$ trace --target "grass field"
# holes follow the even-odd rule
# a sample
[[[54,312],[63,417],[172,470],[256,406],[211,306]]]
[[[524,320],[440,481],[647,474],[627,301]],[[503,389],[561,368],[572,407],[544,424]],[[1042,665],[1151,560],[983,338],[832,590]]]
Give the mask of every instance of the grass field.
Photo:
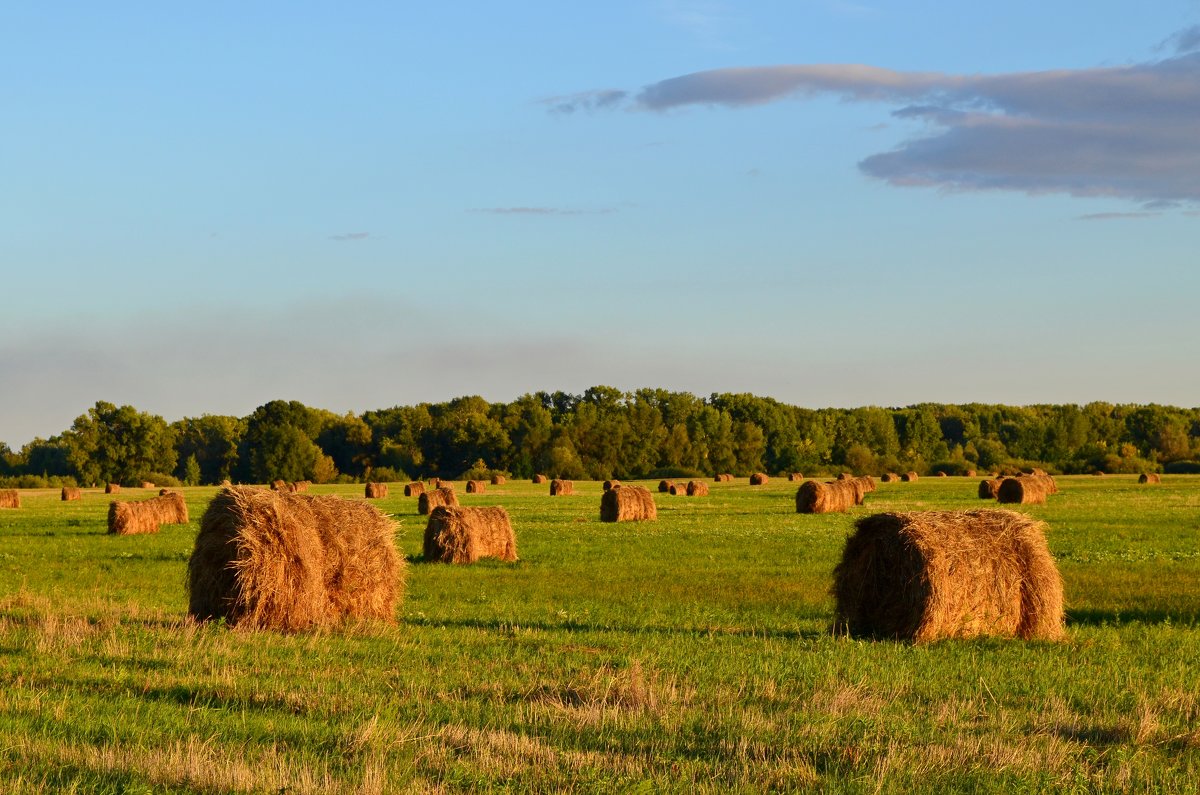
[[[1021,508],[1050,524],[1049,542],[1064,577],[1069,616],[1068,642],[951,641],[919,646],[831,637],[830,574],[855,517],[879,511],[978,508],[977,479],[949,478],[883,485],[850,515],[816,516],[794,514],[795,484],[715,484],[705,499],[659,495],[657,523],[611,525],[598,522],[600,484],[577,483],[578,496],[549,498],[546,486],[515,483],[460,497],[464,505],[505,505],[513,518],[521,561],[457,567],[419,563],[424,520],[398,487],[378,506],[398,519],[397,547],[410,558],[407,593],[396,624],[290,636],[187,623],[184,575],[199,517],[216,489],[185,489],[193,523],[150,536],[106,536],[107,496],[87,489],[81,502],[61,503],[57,491],[23,492],[20,510],[0,510],[0,792],[181,792],[662,791],[995,792],[1196,791],[1200,762],[1200,477],[1168,476],[1160,486],[1138,486],[1134,477],[1060,477],[1061,492],[1046,505]],[[361,486],[317,487],[312,491],[361,497]],[[128,489],[119,498],[136,500],[151,493]]]

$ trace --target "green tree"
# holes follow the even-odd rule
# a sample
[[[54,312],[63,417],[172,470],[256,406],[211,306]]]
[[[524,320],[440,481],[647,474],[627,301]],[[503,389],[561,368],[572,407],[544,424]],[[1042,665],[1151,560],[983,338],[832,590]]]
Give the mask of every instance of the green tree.
[[[198,418],[184,418],[172,424],[176,437],[176,448],[178,460],[185,462],[194,457],[200,468],[199,483],[215,484],[232,478],[239,467],[239,448],[246,431],[246,421],[237,417],[205,414]],[[176,475],[186,482],[188,473],[180,470]]]
[[[149,473],[172,473],[176,467],[175,432],[162,417],[142,412],[129,405],[119,407],[102,400],[74,421],[71,429],[63,435],[68,448],[68,460],[82,483],[117,482],[131,482]]]

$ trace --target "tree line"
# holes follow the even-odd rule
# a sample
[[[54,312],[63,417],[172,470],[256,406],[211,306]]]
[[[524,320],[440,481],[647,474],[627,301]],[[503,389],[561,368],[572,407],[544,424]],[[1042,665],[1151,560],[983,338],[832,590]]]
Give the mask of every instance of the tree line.
[[[16,452],[0,442],[0,481],[9,486],[154,482],[160,484],[262,483],[277,479],[321,482],[396,481],[430,477],[457,478],[501,472],[521,479],[537,473],[576,479],[712,476],[716,473],[879,474],[888,471],[960,474],[970,471],[1009,471],[1035,465],[1057,473],[1200,471],[1200,409],[1095,402],[1084,405],[919,404],[900,408],[873,407],[808,409],[749,394],[713,394],[708,397],[650,388],[629,392],[597,385],[578,395],[558,391],[527,394],[504,404],[469,395],[444,402],[340,414],[283,399],[266,403],[246,417],[208,415],[171,422],[129,406],[98,402],[61,434],[31,441]]]

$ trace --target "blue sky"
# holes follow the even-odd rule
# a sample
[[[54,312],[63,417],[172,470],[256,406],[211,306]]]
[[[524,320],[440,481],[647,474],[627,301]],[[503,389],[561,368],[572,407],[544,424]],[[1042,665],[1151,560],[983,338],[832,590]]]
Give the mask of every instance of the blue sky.
[[[1200,278],[1195,271],[1200,195],[1200,3],[1003,4],[650,0],[645,2],[531,3],[7,3],[0,13],[0,250],[5,300],[0,319],[0,439],[14,446],[61,431],[98,399],[131,404],[171,419],[208,413],[244,414],[276,397],[345,412],[473,394],[500,401],[537,389],[658,386],[695,392],[750,391],[804,406],[904,405],[918,401],[1200,403]]]

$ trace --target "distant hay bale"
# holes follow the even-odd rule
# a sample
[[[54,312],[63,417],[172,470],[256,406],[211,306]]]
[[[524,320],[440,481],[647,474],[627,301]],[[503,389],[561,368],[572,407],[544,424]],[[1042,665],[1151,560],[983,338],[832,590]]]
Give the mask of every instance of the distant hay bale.
[[[387,483],[375,482],[366,482],[364,492],[366,499],[383,499],[388,497],[389,490]],[[406,496],[408,489],[406,486]]]
[[[79,488],[71,487],[62,487],[61,492],[61,501],[74,501],[82,499],[82,493]]]
[[[418,496],[426,491],[425,484],[419,481],[408,483],[404,488],[404,496],[409,497]]]
[[[1161,476],[1156,473],[1142,473],[1137,481],[1141,484],[1156,484],[1161,483]]]
[[[1098,476],[1102,477],[1106,475],[1105,471],[1097,470],[1092,473],[1094,476]]]
[[[121,488],[119,484],[110,482],[106,483],[105,490],[105,494],[116,494],[120,493]]]
[[[493,474],[490,479],[491,485],[506,485],[506,480],[505,476],[497,474]]]
[[[900,479],[903,482],[916,482],[919,478],[918,474],[914,471],[910,471],[903,474]]]
[[[672,483],[668,489],[669,494],[673,496],[687,496],[687,489],[685,484],[681,483],[678,484]]]
[[[979,499],[996,499],[999,488],[1004,478],[992,478],[982,480],[979,485],[978,492]]]
[[[1041,476],[1046,476],[1048,473],[1043,469],[1034,467],[1036,468],[1031,468],[1028,474],[1036,475]]]
[[[15,489],[0,490],[0,508],[10,508],[15,509],[20,508],[20,498],[19,491]]]
[[[850,473],[842,472],[837,475],[836,480],[843,481],[852,479],[854,476]]]
[[[877,486],[873,477],[869,475],[865,475],[854,478],[862,487],[863,493],[871,493],[877,490]]]
[[[492,557],[511,562],[517,560],[515,536],[508,514],[503,507],[457,507],[439,506],[431,512],[424,534],[424,557],[426,561],[462,564],[474,563],[481,558]]]
[[[418,504],[418,514],[427,515],[435,508],[442,505],[457,507],[459,503],[453,488],[443,487],[428,490],[419,495]]]
[[[972,469],[967,469],[964,476],[965,477],[971,478],[976,477],[976,470]]]
[[[573,480],[555,479],[550,484],[550,496],[565,496],[574,494]]]
[[[108,533],[118,535],[149,534],[158,533],[162,524],[187,524],[189,519],[186,503],[182,494],[169,491],[159,496],[148,500],[130,502],[114,501],[110,503],[108,514]]]
[[[155,488],[156,484],[152,482],[148,481],[143,481],[140,485],[141,488],[151,490]]]
[[[603,481],[602,487],[604,492],[607,492],[617,486],[621,485],[620,481],[615,479],[612,479]]]
[[[657,520],[657,512],[653,497],[649,490],[639,486],[618,486],[603,493],[601,501],[600,520],[606,522]]]
[[[429,488],[434,489],[441,487],[441,479],[436,477],[428,479],[427,484]]]
[[[792,482],[799,482],[804,480],[803,474],[798,472],[793,472],[788,474],[788,480]]]
[[[172,493],[171,489],[164,487],[160,488],[158,493],[160,497],[161,496],[166,495]]]
[[[275,479],[270,484],[270,489],[277,491],[287,491],[287,482],[281,479]]]
[[[765,473],[754,473],[750,476],[749,485],[765,485],[769,479]]]
[[[859,493],[852,481],[838,480],[823,482],[815,480],[808,480],[801,484],[795,496],[796,511],[800,513],[817,514],[843,512],[858,503]]]
[[[292,484],[293,488],[292,490],[297,493],[307,493],[312,484],[311,481],[305,480],[301,480]]]
[[[466,483],[466,492],[471,493],[480,494],[484,493],[486,485],[484,481],[480,480],[468,480]]]
[[[1046,502],[1046,497],[1056,491],[1053,485],[1053,480],[1048,476],[1027,475],[1022,477],[1003,478],[997,490],[997,501],[1006,504],[1041,504]]]
[[[693,480],[688,482],[686,489],[687,496],[691,497],[696,496],[708,496],[709,492],[708,484],[702,481]]]
[[[714,476],[714,482],[722,483],[723,482],[733,482],[733,475],[729,473],[721,473]]]
[[[394,549],[394,524],[367,502],[233,486],[219,492],[205,512],[188,567],[189,613],[196,620],[224,619],[231,624],[252,629],[295,631],[336,624],[344,620],[362,618],[392,622],[404,589],[404,562]]]
[[[1043,524],[1017,512],[991,509],[971,511],[940,511],[878,514],[860,519],[834,572],[835,630],[853,635],[901,639],[922,643],[942,638],[990,635],[1059,641],[1064,635],[1063,583],[1046,543]]]
[[[664,479],[659,482],[658,487],[658,491],[661,493],[665,493],[669,492],[674,483],[673,481]]]
[[[897,482],[901,481],[901,477],[898,473],[888,472],[881,477],[881,481],[886,483]]]
[[[938,477],[948,477],[948,473],[944,471],[938,471],[937,474]]]
[[[546,475],[542,474],[535,474],[532,479],[532,483],[536,485],[548,483],[548,479]]]

